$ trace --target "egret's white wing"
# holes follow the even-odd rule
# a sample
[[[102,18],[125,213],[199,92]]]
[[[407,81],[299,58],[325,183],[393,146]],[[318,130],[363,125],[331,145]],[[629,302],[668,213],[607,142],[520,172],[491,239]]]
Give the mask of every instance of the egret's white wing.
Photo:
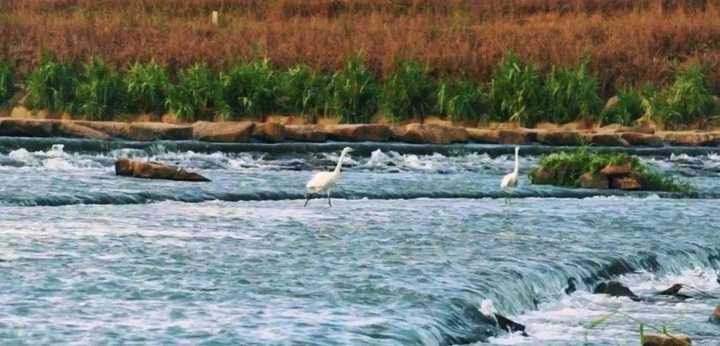
[[[511,173],[506,175],[502,179],[500,187],[504,189],[510,187],[516,187],[517,185],[517,177],[515,174]]]
[[[320,172],[315,174],[311,180],[306,184],[307,189],[313,192],[321,191],[326,188],[333,183],[333,176],[332,172]]]

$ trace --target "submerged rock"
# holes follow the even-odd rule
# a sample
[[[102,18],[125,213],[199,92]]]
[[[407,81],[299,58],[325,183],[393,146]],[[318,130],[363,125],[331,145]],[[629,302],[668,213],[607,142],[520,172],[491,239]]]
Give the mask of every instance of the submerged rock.
[[[115,169],[116,175],[150,179],[161,179],[183,181],[206,182],[210,180],[196,173],[187,171],[180,168],[156,162],[150,162],[124,159],[120,159],[115,162]]]
[[[603,282],[597,285],[592,293],[597,294],[605,294],[609,295],[613,297],[627,297],[635,301],[640,301],[641,299],[627,287],[620,283],[615,281],[611,281],[609,282]]]
[[[687,346],[692,345],[691,339],[687,336],[683,335],[644,335],[642,342],[642,346]]]
[[[657,295],[673,296],[674,297],[682,299],[687,299],[691,298],[690,296],[683,294],[679,293],[679,291],[683,288],[683,284],[676,283],[667,289],[657,293]]]
[[[575,285],[576,279],[574,278],[569,278],[567,281],[568,285],[565,289],[564,292],[568,295],[570,295],[576,291],[576,283]]]

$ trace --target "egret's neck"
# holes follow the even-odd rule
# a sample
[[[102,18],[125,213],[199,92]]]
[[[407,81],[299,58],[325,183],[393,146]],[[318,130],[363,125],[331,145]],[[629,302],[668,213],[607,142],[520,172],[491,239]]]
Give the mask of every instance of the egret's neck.
[[[519,164],[519,160],[518,153],[516,150],[515,155],[515,159],[514,174],[517,174],[518,172]]]
[[[339,174],[341,169],[344,158],[346,154],[347,153],[343,152],[340,157],[336,166],[333,172],[335,175]]]

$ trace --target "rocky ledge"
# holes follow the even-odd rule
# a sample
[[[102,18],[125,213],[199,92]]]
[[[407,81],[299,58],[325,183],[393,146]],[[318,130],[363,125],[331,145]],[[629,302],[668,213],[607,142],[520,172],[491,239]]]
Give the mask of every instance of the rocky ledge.
[[[130,122],[42,119],[15,117],[0,118],[0,136],[29,137],[67,137],[106,140],[118,139],[140,141],[169,140],[194,140],[210,142],[278,142],[293,141],[306,142],[343,141],[392,141],[423,144],[479,143],[498,144],[529,144],[534,143],[557,146],[581,146],[586,145],[627,147],[634,146],[660,147],[666,145],[689,146],[720,146],[720,131],[669,131],[659,132],[646,128],[626,128],[613,126],[591,129],[561,128],[541,128],[537,129],[515,128],[506,125],[495,128],[470,128],[455,126],[450,122],[430,123],[413,123],[401,125],[367,124],[285,124],[277,122],[256,122],[250,121],[228,122],[210,122],[202,121],[191,124],[177,124],[158,122]]]

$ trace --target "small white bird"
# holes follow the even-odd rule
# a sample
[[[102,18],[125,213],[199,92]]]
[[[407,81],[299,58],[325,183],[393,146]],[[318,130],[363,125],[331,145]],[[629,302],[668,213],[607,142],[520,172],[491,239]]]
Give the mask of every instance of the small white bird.
[[[332,189],[335,185],[339,177],[343,161],[345,157],[348,153],[353,151],[353,149],[349,147],[345,147],[342,151],[335,169],[331,172],[320,172],[314,175],[312,179],[306,184],[307,191],[305,205],[306,207],[310,199],[310,194],[315,193],[326,192],[329,206],[333,207],[330,198],[330,194]]]
[[[515,164],[514,171],[504,176],[502,179],[500,186],[503,191],[507,193],[510,193],[517,187],[518,183],[519,153],[519,148],[517,145],[515,148]],[[506,199],[506,203],[509,203],[509,199]]]

